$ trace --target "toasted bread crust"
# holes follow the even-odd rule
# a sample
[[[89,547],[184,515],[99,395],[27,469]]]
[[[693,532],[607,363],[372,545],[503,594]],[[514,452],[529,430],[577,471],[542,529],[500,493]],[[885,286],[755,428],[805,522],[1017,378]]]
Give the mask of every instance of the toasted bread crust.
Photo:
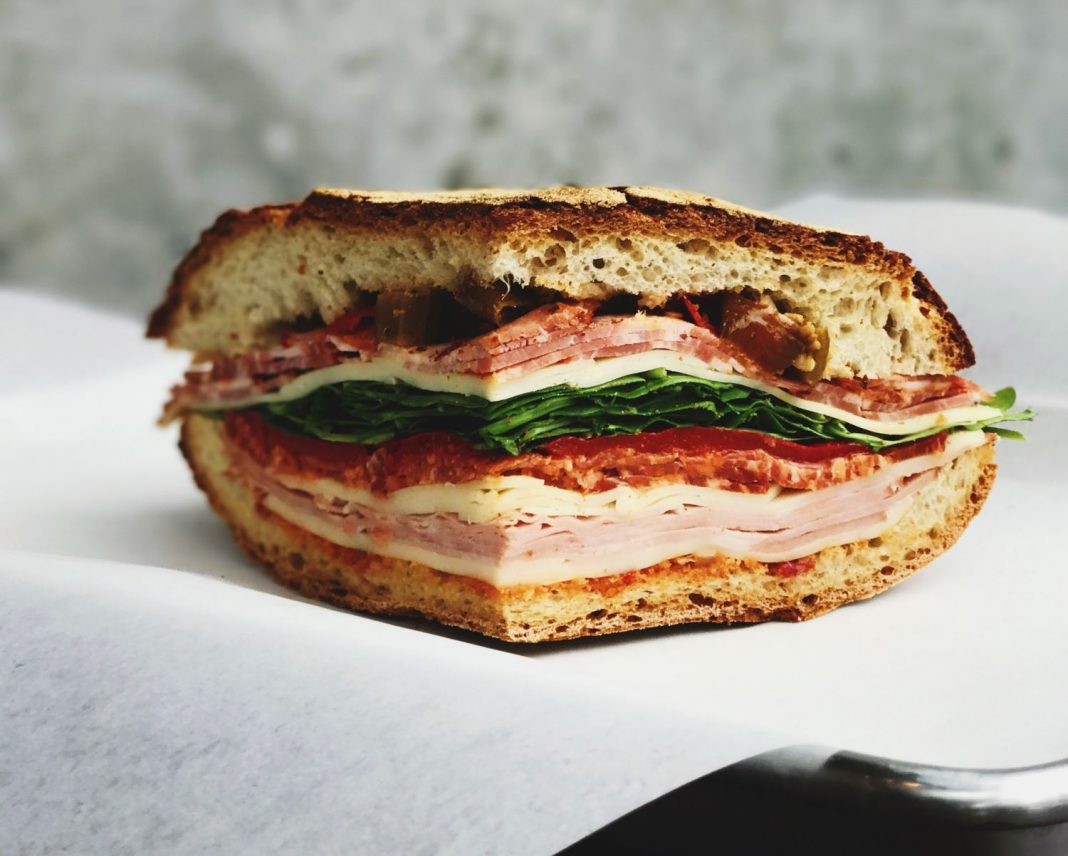
[[[414,615],[509,641],[530,642],[566,639],[690,622],[799,621],[818,616],[846,603],[868,598],[912,574],[954,543],[985,501],[995,477],[993,441],[969,452],[944,468],[937,480],[917,493],[903,519],[880,537],[815,553],[813,568],[793,576],[780,576],[775,567],[747,559],[683,557],[638,570],[599,579],[583,579],[548,585],[522,585],[499,589],[473,578],[438,571],[423,565],[340,547],[288,523],[257,504],[253,492],[227,474],[228,464],[218,421],[192,415],[183,424],[181,446],[198,483],[246,553],[269,568],[280,582],[306,595],[355,610],[394,615]]]
[[[346,235],[363,240],[431,240],[431,236],[461,236],[465,246],[512,246],[525,274],[553,260],[527,255],[529,242],[547,241],[551,250],[554,235],[565,245],[578,234],[586,238],[645,237],[671,250],[697,242],[722,248],[720,255],[742,252],[768,260],[769,271],[789,269],[788,260],[802,260],[810,270],[847,268],[861,274],[866,283],[897,283],[905,300],[916,299],[922,319],[914,316],[910,324],[931,327],[922,334],[931,344],[912,368],[939,373],[953,373],[974,363],[973,348],[955,317],[906,255],[888,249],[867,237],[800,225],[702,195],[640,187],[556,188],[537,191],[482,190],[447,193],[409,194],[318,189],[299,203],[225,212],[175,270],[164,301],[151,316],[147,336],[167,339],[173,345],[210,353],[203,340],[182,330],[200,314],[198,276],[243,237],[254,233]],[[553,278],[551,285],[579,296],[590,296],[589,273],[577,269],[562,280]],[[449,276],[488,279],[486,272],[459,265]],[[739,281],[723,283],[717,287],[741,287]],[[611,271],[605,271],[605,288],[611,285]],[[841,374],[860,373],[855,365]],[[399,282],[401,287],[427,283]],[[555,271],[540,267],[547,276]]]
[[[294,223],[305,218],[338,227],[371,232],[393,221],[410,227],[476,228],[487,239],[521,232],[545,233],[555,229],[581,229],[594,220],[598,230],[619,234],[699,234],[708,239],[823,261],[861,265],[895,278],[913,272],[910,258],[891,250],[865,236],[817,230],[709,197],[675,192],[646,196],[641,188],[614,187],[610,188],[562,188],[553,193],[508,194],[482,190],[467,196],[397,199],[356,192],[346,195],[331,191],[315,191],[291,212]]]

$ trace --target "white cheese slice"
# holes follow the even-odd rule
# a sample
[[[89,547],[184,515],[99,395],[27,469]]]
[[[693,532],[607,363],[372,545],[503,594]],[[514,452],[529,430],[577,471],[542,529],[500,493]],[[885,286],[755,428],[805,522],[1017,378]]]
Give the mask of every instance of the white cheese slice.
[[[336,480],[273,472],[271,478],[290,490],[355,504],[398,515],[455,514],[466,523],[485,523],[514,514],[588,517],[612,514],[655,516],[688,507],[702,507],[730,514],[765,514],[774,509],[776,517],[787,519],[810,504],[821,491],[772,489],[764,492],[748,493],[713,487],[674,483],[642,487],[619,485],[604,491],[584,493],[549,485],[542,480],[531,476],[496,476],[460,483],[429,484],[402,488],[382,496],[364,488],[348,487]],[[941,451],[907,459],[891,466],[894,478],[901,478],[942,465],[990,440],[984,432],[951,433]]]

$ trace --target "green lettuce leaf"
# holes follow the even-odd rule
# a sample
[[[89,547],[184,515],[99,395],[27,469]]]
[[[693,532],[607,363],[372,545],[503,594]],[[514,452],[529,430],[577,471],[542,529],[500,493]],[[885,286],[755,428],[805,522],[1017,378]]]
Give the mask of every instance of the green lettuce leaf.
[[[982,422],[937,427],[905,436],[885,436],[863,431],[841,420],[799,409],[763,391],[656,369],[587,388],[561,385],[493,403],[477,396],[424,390],[403,384],[347,382],[321,387],[300,400],[255,406],[271,423],[288,432],[334,441],[373,444],[430,431],[443,431],[462,437],[478,447],[518,454],[560,436],[586,437],[637,433],[675,427],[704,426],[752,430],[790,440],[805,442],[836,440],[858,442],[877,450],[929,436],[950,427],[956,430],[990,430],[1002,436],[1019,436],[1016,432],[992,427],[999,422],[1032,419],[1032,412],[1009,413],[1016,397],[1013,389],[1000,390],[987,404],[1000,410],[998,415]]]

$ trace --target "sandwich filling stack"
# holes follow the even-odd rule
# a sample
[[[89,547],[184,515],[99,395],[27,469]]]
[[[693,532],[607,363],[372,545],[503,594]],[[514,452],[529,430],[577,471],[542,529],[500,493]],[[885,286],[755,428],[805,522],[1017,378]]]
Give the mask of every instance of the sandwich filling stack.
[[[684,622],[798,621],[875,594],[915,571],[951,545],[978,511],[994,482],[994,440],[1014,418],[1012,390],[992,394],[957,373],[974,363],[973,349],[955,317],[910,259],[864,237],[802,226],[704,196],[650,188],[557,188],[536,192],[477,191],[415,195],[319,189],[302,202],[224,213],[182,262],[148,332],[193,352],[194,364],[165,407],[163,421],[181,421],[181,446],[198,482],[245,550],[299,592],[358,610],[415,615],[512,641],[561,639]]]

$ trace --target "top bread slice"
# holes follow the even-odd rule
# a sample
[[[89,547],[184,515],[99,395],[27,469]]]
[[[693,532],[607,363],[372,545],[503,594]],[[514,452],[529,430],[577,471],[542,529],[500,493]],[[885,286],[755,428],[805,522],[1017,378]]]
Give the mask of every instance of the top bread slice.
[[[801,314],[827,332],[830,345],[825,377],[884,377],[894,374],[952,374],[974,363],[973,349],[956,319],[909,258],[863,236],[805,226],[702,195],[645,187],[561,187],[533,191],[479,190],[414,194],[320,188],[301,202],[224,213],[176,268],[163,304],[151,316],[148,334],[207,359],[273,344],[283,328],[301,318],[330,321],[351,308],[362,292],[503,283],[551,288],[575,298],[601,297],[621,292],[638,295],[645,306],[659,306],[675,293],[699,294],[747,288],[772,295],[781,307]]]

